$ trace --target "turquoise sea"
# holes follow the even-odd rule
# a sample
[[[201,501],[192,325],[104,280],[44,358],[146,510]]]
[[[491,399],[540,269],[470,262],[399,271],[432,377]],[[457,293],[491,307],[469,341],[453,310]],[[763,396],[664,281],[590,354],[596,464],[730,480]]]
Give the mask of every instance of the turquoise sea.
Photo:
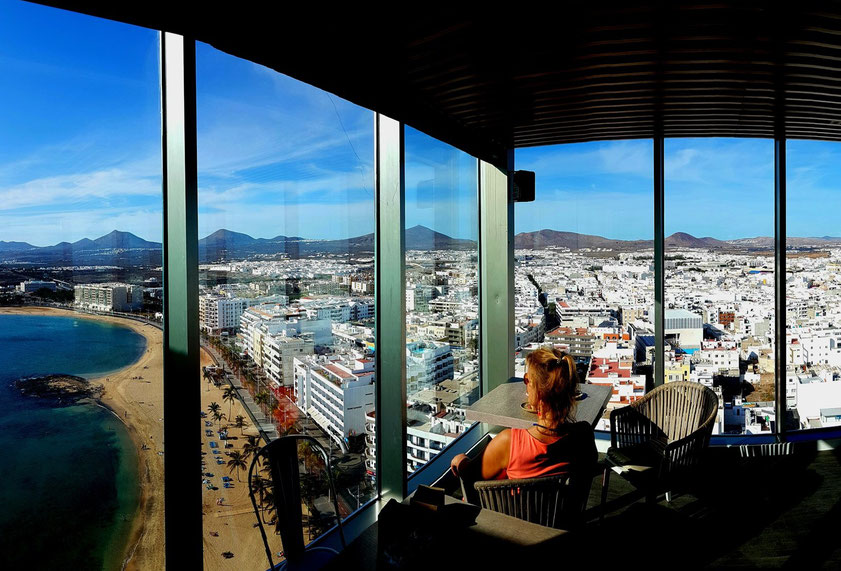
[[[22,396],[11,384],[19,377],[55,373],[66,373],[90,378],[123,368],[138,359],[145,350],[145,339],[128,328],[72,317],[0,315],[0,559],[3,569],[118,569],[139,497],[135,449],[123,424],[109,411],[91,403],[61,407],[38,399]]]

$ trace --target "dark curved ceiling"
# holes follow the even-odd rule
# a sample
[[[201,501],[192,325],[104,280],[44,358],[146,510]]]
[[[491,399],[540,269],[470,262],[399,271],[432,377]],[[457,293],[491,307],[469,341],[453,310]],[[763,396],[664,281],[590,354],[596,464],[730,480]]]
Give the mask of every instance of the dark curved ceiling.
[[[132,6],[78,1],[48,1],[43,3],[187,35],[231,54],[255,61],[402,121],[485,159],[501,163],[507,148],[610,139],[651,138],[660,128],[665,137],[773,137],[776,133],[792,138],[841,140],[841,2],[663,2],[557,4],[555,10],[511,6],[510,13],[475,15],[446,14],[429,6],[409,20],[387,19],[382,12],[298,6],[279,19],[247,2],[180,16],[151,3]]]

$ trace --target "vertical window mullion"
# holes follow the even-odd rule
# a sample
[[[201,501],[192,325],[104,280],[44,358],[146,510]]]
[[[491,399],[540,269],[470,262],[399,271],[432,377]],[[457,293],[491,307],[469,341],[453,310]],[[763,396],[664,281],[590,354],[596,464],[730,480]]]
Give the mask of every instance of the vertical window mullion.
[[[786,138],[778,134],[774,140],[775,212],[775,332],[775,404],[777,421],[776,426],[778,434],[783,438],[785,434],[786,394],[786,256]]]
[[[407,390],[406,386],[405,251],[404,227],[405,223],[405,177],[404,124],[380,114],[375,114],[375,172],[376,234],[375,238],[376,360],[376,449],[378,482],[380,494],[384,499],[393,498],[401,500],[406,496],[407,487],[406,476],[406,406]]]
[[[664,327],[665,275],[664,258],[665,254],[664,179],[664,139],[662,130],[658,130],[653,140],[654,196],[654,262],[655,268],[654,317],[655,339],[654,387],[664,384],[665,364],[665,332]]]
[[[509,175],[513,170],[513,150],[508,153],[508,169],[504,170],[488,162],[478,160],[479,210],[479,280],[480,374],[482,394],[486,394],[499,385],[508,381],[514,374],[514,206],[511,194]]]
[[[202,490],[195,484],[195,475],[201,461],[199,444],[201,435],[193,414],[200,410],[199,365],[197,187],[195,42],[180,35],[162,32],[160,37],[164,230],[163,234],[164,348],[164,437],[166,445],[165,498],[166,565],[171,568],[202,568]]]

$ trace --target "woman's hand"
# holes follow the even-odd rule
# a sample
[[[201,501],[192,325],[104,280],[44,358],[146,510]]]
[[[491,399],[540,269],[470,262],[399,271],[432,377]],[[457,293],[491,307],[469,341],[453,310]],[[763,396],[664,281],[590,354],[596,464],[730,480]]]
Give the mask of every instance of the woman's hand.
[[[463,468],[462,463],[469,462],[469,458],[464,454],[458,454],[452,459],[451,464],[451,470],[454,475],[459,476]]]

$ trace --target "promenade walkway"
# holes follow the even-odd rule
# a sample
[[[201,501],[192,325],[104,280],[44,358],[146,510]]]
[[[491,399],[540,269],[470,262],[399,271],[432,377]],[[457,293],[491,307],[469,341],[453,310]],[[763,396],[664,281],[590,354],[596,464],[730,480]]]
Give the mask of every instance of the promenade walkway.
[[[266,442],[270,442],[278,437],[278,432],[272,419],[266,415],[262,411],[248,391],[242,384],[241,377],[231,372],[229,367],[224,359],[215,348],[208,344],[202,342],[202,347],[212,358],[217,366],[222,366],[226,372],[224,378],[227,383],[236,390],[237,396],[247,413],[253,426],[257,427],[261,437]]]

